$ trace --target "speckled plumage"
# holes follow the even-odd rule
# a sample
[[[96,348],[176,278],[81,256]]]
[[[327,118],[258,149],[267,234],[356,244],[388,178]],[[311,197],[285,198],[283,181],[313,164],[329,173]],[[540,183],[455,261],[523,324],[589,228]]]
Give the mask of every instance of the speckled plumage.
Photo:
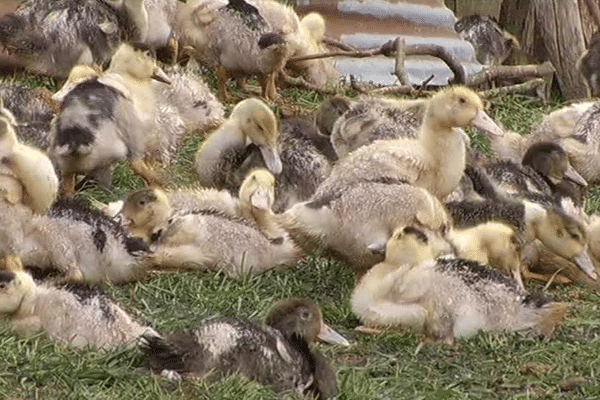
[[[133,342],[143,334],[150,335],[157,334],[150,328],[144,327],[135,321],[106,295],[98,289],[82,286],[54,287],[46,284],[36,285],[28,274],[24,272],[11,273],[0,270],[0,278],[4,284],[0,289],[0,312],[9,318],[11,328],[21,335],[27,336],[43,331],[49,339],[67,347],[99,349],[107,349]]]
[[[90,0],[28,0],[20,5],[17,11],[4,17],[0,24],[0,40],[9,52],[25,61],[27,68],[34,72],[57,77],[66,77],[73,66],[79,63],[90,64],[94,62],[101,65],[109,60],[117,46],[122,42],[136,37],[136,29],[125,10],[111,7],[110,2]]]
[[[474,47],[477,61],[485,65],[500,65],[508,58],[514,44],[505,34],[494,17],[479,15],[470,15],[463,17],[455,23],[454,29],[458,34],[460,38],[471,43]]]

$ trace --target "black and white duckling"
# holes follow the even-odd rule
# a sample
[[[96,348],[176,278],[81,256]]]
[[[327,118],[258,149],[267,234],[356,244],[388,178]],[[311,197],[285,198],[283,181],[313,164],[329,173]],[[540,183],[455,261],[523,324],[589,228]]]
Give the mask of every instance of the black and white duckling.
[[[502,30],[495,18],[490,16],[474,14],[475,15],[464,16],[456,22],[454,28],[460,38],[467,41],[473,45],[477,61],[482,64],[487,65],[501,65],[509,58],[513,50],[520,49],[520,45],[515,37],[507,32]]]
[[[140,239],[129,236],[122,226],[99,211],[91,209],[79,201],[63,200],[55,203],[47,216],[36,215],[23,206],[4,207],[0,213],[0,234],[3,238],[0,248],[0,255],[14,255],[19,258],[22,265],[45,271],[57,272],[60,279],[95,283],[107,281],[118,283],[134,280],[142,276],[144,272],[143,267],[139,262],[140,257],[148,252],[148,247]]]
[[[48,152],[57,165],[62,174],[63,192],[68,195],[74,191],[75,178],[76,174],[87,174],[91,172],[108,168],[114,160],[129,158],[134,171],[148,182],[159,183],[160,179],[156,173],[146,162],[146,158],[157,154],[162,156],[171,150],[170,142],[177,140],[183,129],[172,131],[172,127],[167,125],[157,126],[160,120],[152,84],[153,79],[169,82],[164,73],[146,53],[134,50],[130,45],[122,44],[112,59],[109,69],[99,78],[92,78],[79,83],[63,99],[61,112],[54,121],[51,133],[51,143]]]
[[[409,223],[440,235],[450,226],[450,221],[441,203],[425,189],[399,182],[384,182],[382,183],[359,183],[333,193],[329,197],[297,204],[283,214],[286,226],[294,240],[309,252],[327,252],[355,266],[358,274],[382,260],[381,255],[373,252],[370,247],[386,242],[395,228]],[[447,242],[440,240],[440,252],[449,250]]]
[[[582,222],[568,215],[558,207],[546,207],[540,204],[516,198],[510,199],[498,197],[474,201],[470,200],[445,203],[445,207],[452,219],[455,226],[461,228],[474,226],[483,222],[496,221],[505,223],[515,228],[520,234],[523,241],[524,251],[523,263],[527,265],[532,262],[528,258],[530,246],[537,246],[534,241],[538,240],[555,254],[573,262],[594,281],[598,277],[587,249],[588,242],[585,227]]]
[[[14,127],[18,125],[10,111],[4,108],[0,108],[0,197],[11,204],[23,204],[38,214],[45,214],[48,210],[57,196],[58,186],[58,178],[53,165],[47,155],[36,148],[19,142]]]
[[[323,322],[321,312],[313,300],[303,298],[293,298],[279,301],[272,306],[265,319],[265,324],[261,326],[248,321],[225,317],[216,317],[205,320],[189,332],[175,333],[165,338],[153,336],[147,337],[141,348],[148,358],[152,369],[164,375],[197,375],[201,376],[213,373],[219,378],[234,374],[238,374],[250,379],[273,387],[278,392],[297,392],[310,395],[314,398],[325,399],[335,396],[337,392],[335,373],[324,356],[314,348],[317,339],[337,344],[348,345],[347,341]]]
[[[285,211],[294,204],[307,200],[313,195],[320,183],[330,175],[332,166],[328,154],[331,149],[328,141],[323,142],[321,136],[310,122],[299,119],[288,119],[282,121],[278,143],[278,153],[282,163],[282,172],[276,175],[274,211],[278,213]],[[234,189],[238,186],[237,182],[245,178],[249,172],[257,168],[266,168],[265,160],[261,151],[253,145],[238,170],[230,179],[228,186]]]
[[[484,111],[480,98],[470,89],[459,86],[452,86],[438,93],[428,101],[424,117],[417,140],[404,138],[400,139],[378,141],[370,145],[362,147],[351,153],[335,165],[330,176],[320,185],[312,199],[316,201],[321,197],[327,197],[353,183],[385,180],[406,182],[426,189],[440,199],[452,192],[458,184],[465,168],[466,154],[466,146],[464,135],[452,128],[472,125],[493,134],[502,134],[501,130]]]
[[[119,44],[125,41],[143,41],[148,33],[148,19],[143,0],[110,0],[106,1],[84,0],[58,0],[54,1],[36,0],[29,0],[22,3],[15,13],[6,15],[0,22],[0,42],[8,52],[22,60],[28,70],[40,74],[63,78],[67,76],[74,65],[81,64],[91,65],[95,64],[102,65],[109,60]]]
[[[250,98],[240,102],[235,106],[227,120],[220,128],[210,134],[202,143],[195,157],[195,169],[199,177],[199,182],[203,187],[226,188],[231,175],[237,170],[248,154],[250,144],[256,145],[259,149],[268,170],[277,175],[282,172],[282,162],[278,150],[279,131],[278,122],[272,110],[261,100],[254,98]],[[237,192],[237,188],[234,188],[233,192]]]
[[[11,112],[18,124],[14,127],[18,138],[20,142],[42,149],[46,149],[49,144],[49,140],[48,133],[50,129],[51,120],[59,110],[58,105],[51,97],[52,93],[48,90],[44,88],[29,89],[16,82],[4,82],[0,84],[0,97],[2,100],[3,106]]]
[[[229,77],[239,77],[256,76],[261,86],[263,98],[274,100],[276,96],[275,78],[278,71],[283,68],[288,56],[288,49],[283,37],[279,34],[273,32],[273,28],[256,7],[242,0],[230,0],[225,6],[221,0],[195,0],[187,2],[178,12],[178,35],[182,45],[193,48],[193,56],[200,62],[215,69],[219,87],[218,96],[221,101],[230,101],[227,91],[227,82]]]
[[[0,313],[14,331],[23,336],[30,336],[42,330],[50,340],[67,347],[101,349],[107,349],[133,342],[143,335],[157,335],[152,329],[141,325],[98,289],[82,285],[69,285],[62,287],[56,287],[45,284],[38,285],[27,272],[9,272],[0,270]]]
[[[512,279],[477,262],[451,257],[435,259],[435,252],[427,237],[422,231],[409,226],[397,229],[387,243],[385,261],[374,266],[360,281],[352,294],[351,305],[353,311],[364,324],[376,327],[401,327],[424,333],[431,338],[451,343],[457,338],[472,336],[481,330],[487,331],[510,330],[532,330],[549,337],[562,320],[567,309],[567,304],[553,302],[541,296],[528,294]]]
[[[60,89],[52,95],[52,98],[55,102],[62,103],[64,97],[80,83],[89,80],[100,77],[102,73],[101,69],[95,66],[81,65],[75,65],[71,70],[66,80]]]

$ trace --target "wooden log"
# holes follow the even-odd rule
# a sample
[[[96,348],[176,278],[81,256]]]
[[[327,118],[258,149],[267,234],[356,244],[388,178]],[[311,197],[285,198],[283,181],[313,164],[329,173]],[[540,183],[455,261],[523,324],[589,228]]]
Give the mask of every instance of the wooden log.
[[[583,34],[577,0],[531,0],[531,7],[527,15],[522,43],[524,50],[535,57],[539,61],[550,61],[555,68],[559,87],[564,99],[568,100],[586,97],[587,93],[583,80],[576,69],[577,61],[585,49]]]
[[[600,8],[599,4],[600,0],[579,0],[579,7],[581,20],[585,41],[586,48],[590,44],[593,34],[597,31],[600,26]]]

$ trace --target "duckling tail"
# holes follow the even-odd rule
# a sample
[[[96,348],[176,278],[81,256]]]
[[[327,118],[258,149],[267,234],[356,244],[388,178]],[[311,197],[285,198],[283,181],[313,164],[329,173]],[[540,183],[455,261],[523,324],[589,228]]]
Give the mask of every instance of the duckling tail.
[[[548,338],[552,337],[555,330],[561,323],[564,318],[569,307],[569,303],[559,302],[551,302],[538,309],[538,320],[533,329]]]

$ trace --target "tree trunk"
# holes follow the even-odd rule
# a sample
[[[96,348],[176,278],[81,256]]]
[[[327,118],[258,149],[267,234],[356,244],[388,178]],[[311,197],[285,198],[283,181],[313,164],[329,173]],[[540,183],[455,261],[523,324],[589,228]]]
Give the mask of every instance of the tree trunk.
[[[559,88],[565,100],[583,98],[587,96],[585,85],[582,78],[576,70],[576,62],[585,49],[583,32],[577,0],[531,0],[531,5],[525,21],[522,43],[523,49],[529,54],[533,55],[539,62],[550,61],[556,69]]]
[[[503,0],[500,10],[499,23],[501,27],[512,34],[521,42],[525,23],[525,19],[530,7],[531,0]]]
[[[597,15],[593,15],[598,12],[600,8],[600,0],[579,0],[579,7],[582,24],[586,48],[590,41],[592,35],[597,31],[600,26],[600,20]],[[596,5],[596,9],[594,14],[590,9],[590,5],[587,3],[590,2]]]

